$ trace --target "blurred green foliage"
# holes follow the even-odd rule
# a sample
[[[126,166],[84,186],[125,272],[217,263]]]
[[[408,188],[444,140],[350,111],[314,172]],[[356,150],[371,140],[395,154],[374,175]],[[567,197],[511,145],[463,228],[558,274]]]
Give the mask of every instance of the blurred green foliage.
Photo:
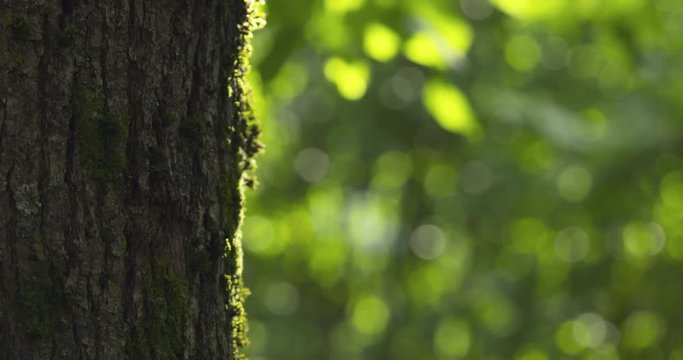
[[[255,35],[252,82],[266,150],[259,160],[259,189],[249,192],[249,209],[244,225],[246,280],[253,294],[248,300],[252,359],[500,359],[531,360],[570,359],[683,359],[683,141],[683,1],[671,0],[274,0],[267,4],[268,26]]]

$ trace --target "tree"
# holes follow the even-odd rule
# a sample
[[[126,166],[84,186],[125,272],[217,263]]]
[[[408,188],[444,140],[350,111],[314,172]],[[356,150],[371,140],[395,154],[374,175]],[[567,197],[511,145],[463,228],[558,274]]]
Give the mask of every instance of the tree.
[[[241,76],[245,71],[249,34],[255,23],[251,0],[88,1],[84,0],[0,0],[0,359],[166,359],[170,358],[223,359],[240,358],[239,349],[245,341],[240,241],[238,231],[242,211],[241,176],[258,147]]]

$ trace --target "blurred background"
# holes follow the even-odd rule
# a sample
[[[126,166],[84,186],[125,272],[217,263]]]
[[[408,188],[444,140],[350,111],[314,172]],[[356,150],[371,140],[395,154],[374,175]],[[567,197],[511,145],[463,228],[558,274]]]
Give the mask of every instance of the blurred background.
[[[253,360],[360,359],[500,359],[529,360],[580,359],[683,359],[683,65],[683,0],[273,0],[264,6],[269,24],[255,34],[251,85],[267,151],[258,158],[258,189],[247,190],[248,208],[243,237],[251,337],[250,356]]]

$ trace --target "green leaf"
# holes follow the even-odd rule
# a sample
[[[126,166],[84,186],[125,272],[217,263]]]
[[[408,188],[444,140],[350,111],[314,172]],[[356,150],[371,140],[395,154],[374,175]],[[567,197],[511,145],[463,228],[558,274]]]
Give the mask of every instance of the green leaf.
[[[324,73],[327,79],[335,84],[340,95],[348,100],[357,100],[363,97],[366,91],[370,75],[370,70],[367,64],[361,60],[348,62],[338,57],[332,57],[326,62],[324,68]]]
[[[480,130],[479,126],[468,100],[462,92],[454,86],[440,80],[429,80],[423,90],[423,101],[426,108],[441,127],[451,132],[461,134],[471,139],[475,139],[479,136]]]
[[[364,35],[363,44],[364,50],[367,55],[376,60],[382,62],[388,61],[394,58],[398,52],[401,42],[401,38],[391,29],[379,23],[372,23],[366,27]]]

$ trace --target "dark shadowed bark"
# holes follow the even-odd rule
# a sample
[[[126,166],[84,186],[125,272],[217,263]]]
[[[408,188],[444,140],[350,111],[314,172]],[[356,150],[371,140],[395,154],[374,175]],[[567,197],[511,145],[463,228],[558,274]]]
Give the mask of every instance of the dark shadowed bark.
[[[241,83],[235,76],[248,26],[249,5],[243,0],[0,0],[0,359],[236,359],[243,337],[241,254],[237,232],[241,214],[240,176],[254,148],[249,115],[243,107]]]

